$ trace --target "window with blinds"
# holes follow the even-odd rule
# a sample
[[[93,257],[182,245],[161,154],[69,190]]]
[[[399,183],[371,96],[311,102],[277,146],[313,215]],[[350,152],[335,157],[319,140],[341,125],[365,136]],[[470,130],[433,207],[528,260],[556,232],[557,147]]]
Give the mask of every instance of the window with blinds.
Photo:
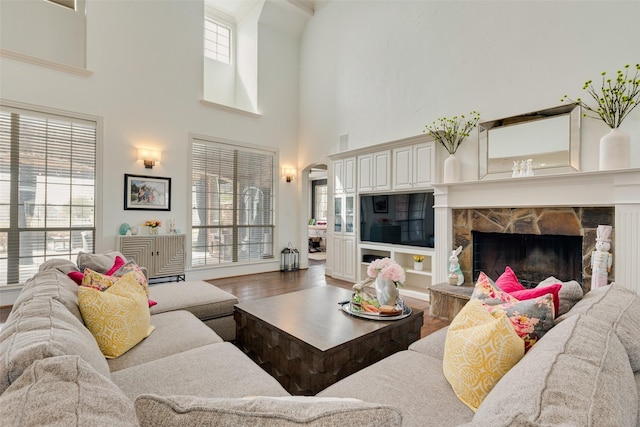
[[[206,14],[204,25],[204,53],[206,57],[222,62],[226,64],[231,64],[231,36],[232,34],[231,27],[224,24],[216,20],[208,14]]]
[[[0,286],[22,284],[35,273],[43,262],[53,258],[60,258],[75,261],[78,251],[94,252],[96,183],[96,155],[97,123],[82,119],[59,116],[14,108],[2,105],[0,109]]]
[[[192,204],[192,238],[191,267],[199,267],[273,259],[274,213],[274,201],[275,153],[267,151],[193,138],[191,142]]]

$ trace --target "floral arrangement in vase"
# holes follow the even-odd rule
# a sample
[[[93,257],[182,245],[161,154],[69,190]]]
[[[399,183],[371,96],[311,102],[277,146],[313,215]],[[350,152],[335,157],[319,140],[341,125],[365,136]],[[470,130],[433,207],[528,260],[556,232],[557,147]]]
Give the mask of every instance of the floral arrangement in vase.
[[[148,227],[149,227],[149,230],[150,234],[158,234],[158,229],[162,224],[160,220],[154,220],[148,220],[143,224]]]
[[[381,258],[373,261],[367,268],[367,275],[373,279],[380,278],[392,281],[396,287],[401,286],[405,280],[405,272],[403,268],[393,260],[389,258]]]
[[[425,257],[422,255],[413,255],[413,258],[414,262],[423,262]]]
[[[442,145],[448,152],[451,155],[455,154],[463,140],[469,136],[472,129],[475,128],[480,118],[480,114],[475,111],[471,111],[468,117],[464,115],[438,119],[438,122],[435,121],[430,124],[425,125],[423,132],[427,133]]]
[[[636,64],[634,77],[629,78],[630,65],[624,65],[624,71],[618,70],[615,78],[608,77],[606,72],[601,73],[602,81],[599,90],[594,87],[592,80],[588,80],[583,86],[595,104],[589,105],[580,98],[573,100],[566,95],[560,101],[575,103],[588,112],[582,114],[587,117],[599,118],[610,128],[610,132],[600,139],[599,154],[599,170],[608,170],[622,169],[630,167],[630,135],[618,129],[629,114],[640,102],[640,64]]]
[[[425,257],[422,255],[413,255],[414,265],[414,270],[418,270],[419,271],[423,270],[423,262]]]
[[[635,75],[629,79],[630,65],[624,65],[624,71],[618,69],[616,78],[609,78],[606,72],[601,72],[602,80],[599,90],[594,87],[592,80],[588,80],[583,86],[583,90],[585,90],[595,103],[592,106],[580,98],[573,100],[566,95],[560,100],[563,102],[569,102],[577,104],[592,114],[586,113],[582,116],[600,119],[611,129],[617,129],[628,115],[640,102],[640,64],[635,64]]]

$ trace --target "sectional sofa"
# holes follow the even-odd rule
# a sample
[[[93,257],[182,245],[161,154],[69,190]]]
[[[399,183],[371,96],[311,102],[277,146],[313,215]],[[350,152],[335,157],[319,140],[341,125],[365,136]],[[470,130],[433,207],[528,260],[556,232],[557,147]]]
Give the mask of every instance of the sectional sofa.
[[[27,282],[0,334],[0,420],[8,426],[73,425],[141,425],[145,426],[196,425],[332,426],[337,425],[380,426],[447,426],[470,425],[486,426],[537,425],[632,426],[638,423],[638,390],[640,386],[640,298],[617,284],[588,293],[500,380],[475,413],[457,397],[443,374],[443,359],[447,330],[443,329],[412,344],[409,349],[393,355],[334,384],[314,397],[290,396],[283,387],[216,331],[215,316],[224,317],[227,309],[216,311],[215,301],[187,296],[192,282],[151,286],[149,298],[158,300],[150,320],[156,330],[134,347],[115,359],[106,360],[84,322],[78,306],[77,286],[64,271],[72,266],[52,263],[44,266]],[[222,301],[235,298],[208,284]],[[220,334],[228,335],[224,325]]]

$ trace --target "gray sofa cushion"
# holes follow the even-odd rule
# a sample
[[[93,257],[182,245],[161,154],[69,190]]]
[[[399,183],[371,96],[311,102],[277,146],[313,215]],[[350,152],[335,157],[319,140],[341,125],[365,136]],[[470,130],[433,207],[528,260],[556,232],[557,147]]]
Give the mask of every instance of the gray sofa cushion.
[[[412,351],[416,351],[429,356],[433,357],[442,361],[444,358],[444,350],[448,326],[443,328],[442,328],[411,344],[408,349]]]
[[[640,297],[636,293],[617,284],[613,284],[605,287],[598,288],[589,292],[566,314],[558,318],[555,322],[560,322],[576,314],[583,314],[593,317],[610,325],[615,331],[626,350],[633,372],[640,370]]]
[[[157,284],[150,287],[149,291],[150,293],[149,298],[157,302],[157,305],[151,307],[151,314],[155,314],[168,311],[181,310],[186,310],[192,313],[198,318],[203,321],[224,316],[233,316],[234,305],[238,303],[237,298],[233,295],[203,281],[188,281],[186,282],[176,282]]]
[[[525,357],[502,378],[480,406],[471,424],[475,426],[552,425],[595,426],[636,426],[638,407],[638,394],[636,384],[625,350],[617,336],[610,326],[589,316],[577,315],[566,320],[551,330],[529,351]]]
[[[403,413],[403,427],[448,426],[457,426],[471,420],[475,414],[456,396],[443,374],[442,361],[415,351],[401,351],[343,379],[317,394],[321,397],[352,397],[368,402],[387,405],[398,408]]]
[[[175,395],[194,395],[204,397],[244,397],[249,395],[284,396],[290,395],[280,384],[231,343],[223,342],[196,348],[177,354],[111,373],[112,380],[133,400],[140,394]]]
[[[398,427],[402,425],[402,416],[399,410],[383,405],[366,403],[353,399],[327,399],[308,397],[291,397],[281,398],[259,397],[244,399],[209,399],[192,396],[178,396],[162,397],[154,395],[144,395],[136,398],[135,407],[141,427],[156,427],[184,425],[197,426],[213,425],[218,426],[236,426],[245,425],[271,427],[303,426],[330,427],[345,425],[356,425],[360,427]]]
[[[91,333],[59,302],[53,299],[34,299],[23,303],[16,310],[12,312],[0,332],[0,394],[12,383],[35,361],[49,357],[65,355],[79,355],[100,373],[109,378],[110,374],[108,365]]]
[[[550,286],[556,283],[560,283],[562,286],[558,294],[559,298],[559,308],[557,316],[565,314],[579,301],[583,298],[584,294],[582,287],[577,281],[571,281],[563,282],[551,276],[538,284],[535,288],[541,288]]]
[[[116,358],[106,360],[112,372],[155,360],[191,349],[210,344],[224,342],[219,336],[192,314],[186,311],[174,311],[151,316],[151,323],[155,328],[154,332],[125,353]]]
[[[92,426],[138,426],[133,402],[124,395],[111,381],[100,374],[79,356],[68,355],[48,358],[36,361],[25,370],[22,374],[0,397],[0,424],[7,426]]]
[[[40,272],[48,270],[53,269],[57,270],[66,275],[70,272],[82,272],[78,268],[76,264],[69,260],[61,259],[57,258],[53,258],[46,261],[39,266],[39,270]]]
[[[57,269],[47,269],[36,274],[26,282],[21,292],[13,305],[12,311],[17,310],[20,305],[35,298],[51,298],[61,302],[83,325],[84,323],[78,305],[77,289],[78,285]]]

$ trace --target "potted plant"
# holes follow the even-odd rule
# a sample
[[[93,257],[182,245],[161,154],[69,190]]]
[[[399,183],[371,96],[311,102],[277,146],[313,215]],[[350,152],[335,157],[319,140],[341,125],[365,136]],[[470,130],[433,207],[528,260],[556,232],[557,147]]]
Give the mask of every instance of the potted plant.
[[[614,78],[608,77],[606,72],[601,72],[602,80],[599,89],[594,88],[592,80],[588,80],[582,87],[587,92],[594,104],[590,105],[580,98],[574,100],[565,95],[560,101],[574,103],[580,105],[585,111],[584,116],[600,119],[611,129],[609,133],[601,138],[600,145],[599,170],[604,170],[624,168],[628,168],[630,164],[630,135],[618,129],[629,114],[640,102],[640,64],[635,64],[635,75],[628,77],[632,66],[624,65],[624,71],[618,70]]]
[[[445,117],[426,125],[423,131],[431,136],[443,146],[450,155],[444,162],[444,182],[454,182],[460,180],[460,167],[459,160],[454,156],[461,143],[469,136],[472,129],[475,128],[480,118],[480,114],[475,111],[471,111],[468,117],[464,115],[447,118]]]
[[[423,262],[425,257],[422,255],[413,255],[414,265],[414,270],[421,271],[423,270]]]
[[[398,292],[397,287],[402,285],[406,278],[404,270],[400,265],[390,258],[387,257],[374,260],[367,268],[367,273],[368,277],[375,280],[375,288],[378,301],[382,305],[396,305],[398,296]]]

